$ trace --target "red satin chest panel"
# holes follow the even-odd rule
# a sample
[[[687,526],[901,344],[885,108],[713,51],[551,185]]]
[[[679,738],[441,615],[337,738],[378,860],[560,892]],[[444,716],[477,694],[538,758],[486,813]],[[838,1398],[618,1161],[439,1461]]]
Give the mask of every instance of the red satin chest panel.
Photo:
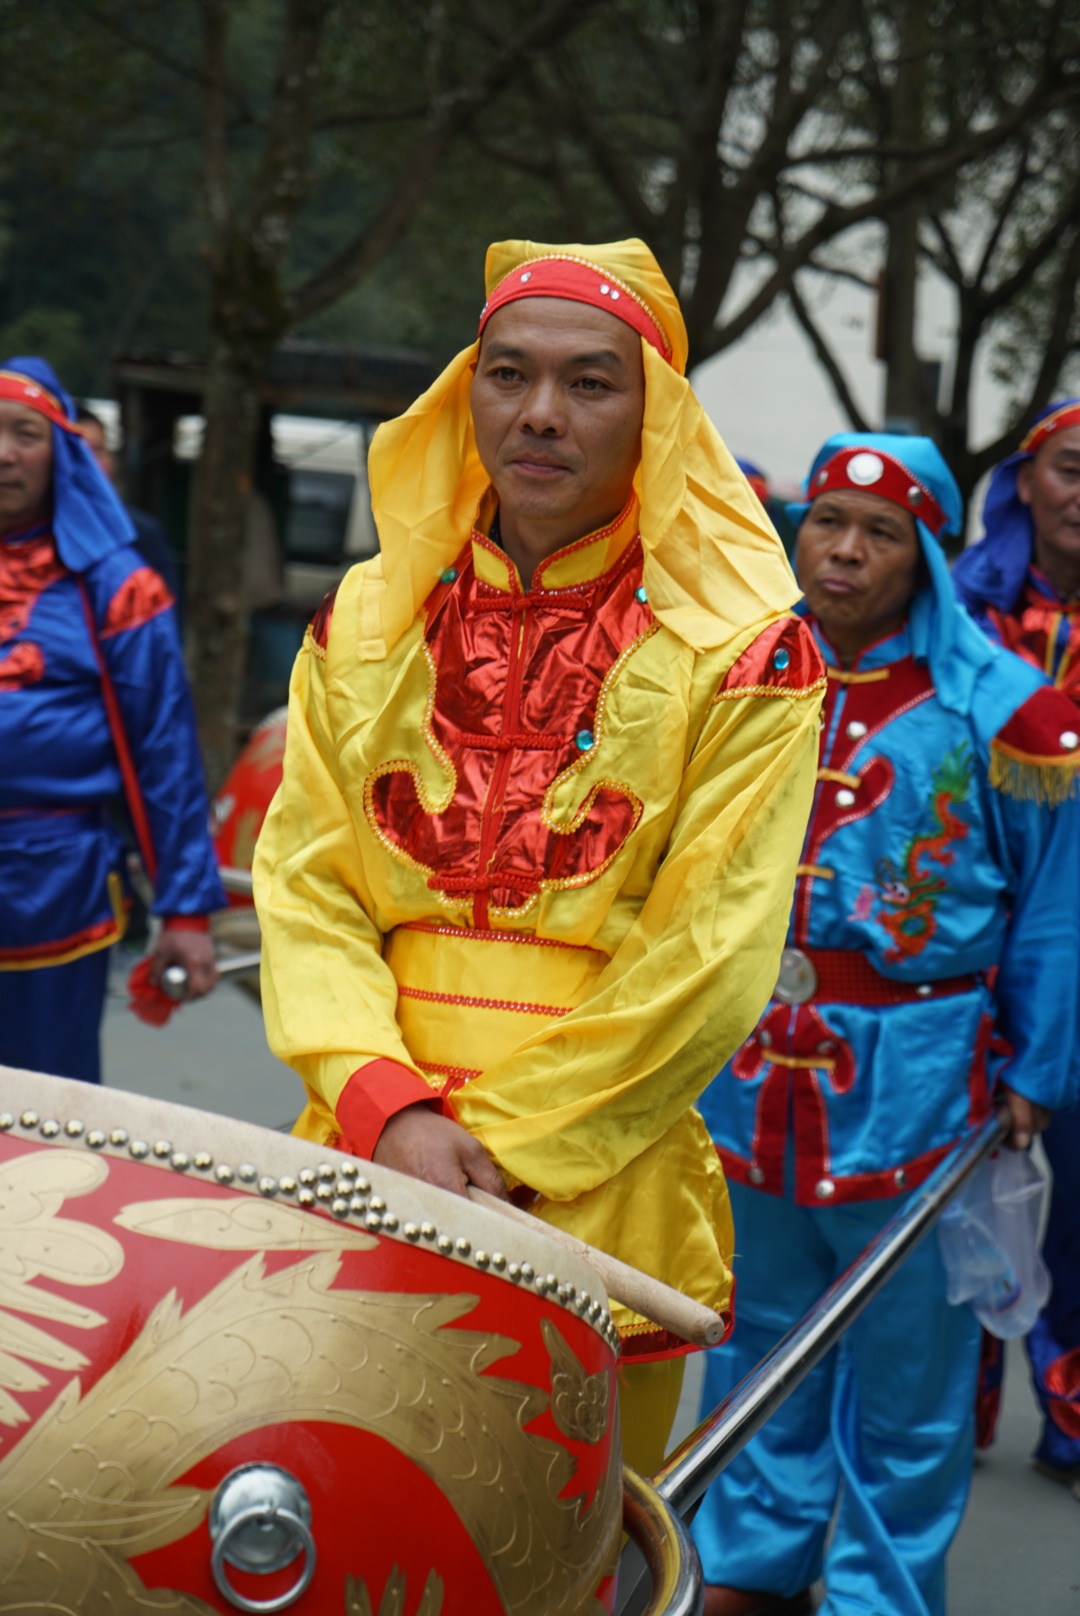
[[[43,591],[66,574],[66,570],[57,557],[53,538],[48,534],[14,545],[0,544],[0,646],[25,630],[36,602]],[[17,689],[38,682],[44,674],[44,660],[39,645],[25,641],[0,661],[0,692]]]
[[[451,894],[472,894],[475,924],[486,927],[491,908],[520,909],[544,886],[586,884],[612,861],[637,823],[643,806],[627,786],[600,776],[571,827],[552,829],[542,814],[545,794],[561,773],[604,749],[604,684],[618,662],[657,627],[647,603],[639,597],[642,572],[641,542],[635,541],[601,578],[571,588],[510,593],[479,581],[467,550],[451,587],[441,586],[429,600],[426,640],[435,672],[431,732],[458,775],[453,800],[442,814],[425,814],[417,798],[413,776],[405,766],[382,771],[371,785],[371,804],[381,834],[429,873],[429,887]]]
[[[66,570],[56,555],[55,544],[51,536],[43,535],[16,545],[0,544],[0,644],[7,642],[25,629],[36,601],[44,590],[64,575]]]
[[[1052,676],[1057,687],[1074,703],[1080,703],[1080,612],[1075,608],[1067,611],[1029,584],[1022,602],[1013,613],[1006,613],[996,608],[988,608],[987,613],[1003,645],[1029,663]]]

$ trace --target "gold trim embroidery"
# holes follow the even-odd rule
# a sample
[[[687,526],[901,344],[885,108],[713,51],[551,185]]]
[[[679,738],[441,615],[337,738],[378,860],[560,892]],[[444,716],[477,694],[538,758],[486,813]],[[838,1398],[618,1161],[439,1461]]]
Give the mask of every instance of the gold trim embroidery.
[[[542,1016],[562,1017],[569,1013],[569,1006],[555,1006],[532,1003],[489,999],[457,994],[448,994],[426,989],[422,989],[399,983],[397,989],[399,997],[434,1003],[446,1003],[478,1009],[513,1012]]]
[[[456,767],[435,736],[432,726],[437,690],[437,671],[433,656],[426,640],[421,639],[420,648],[427,667],[429,684],[427,702],[421,726],[421,733],[437,763],[450,776],[445,796],[439,804],[430,797],[418,767],[406,759],[392,760],[379,765],[369,773],[364,782],[363,798],[365,817],[372,833],[387,852],[405,866],[429,880],[436,875],[434,869],[417,860],[389,836],[377,819],[373,798],[374,786],[377,780],[388,774],[408,773],[412,778],[418,801],[425,814],[442,815],[450,805],[456,792],[457,780]],[[452,911],[471,909],[471,900],[449,898],[441,891],[436,894],[439,901]]]
[[[772,698],[787,697],[793,699],[802,699],[819,693],[827,687],[827,677],[823,676],[808,686],[795,688],[758,685],[719,690],[713,698],[713,704],[722,701],[754,696]]]
[[[885,681],[891,676],[888,666],[863,672],[835,667],[827,664],[826,675],[827,679],[833,679],[839,683],[847,685],[855,685]]]

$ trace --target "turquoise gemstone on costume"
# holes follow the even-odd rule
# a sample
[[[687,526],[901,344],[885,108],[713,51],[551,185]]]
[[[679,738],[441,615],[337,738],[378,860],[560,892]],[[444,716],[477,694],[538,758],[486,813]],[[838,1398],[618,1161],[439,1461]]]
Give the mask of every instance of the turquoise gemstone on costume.
[[[643,604],[647,602],[647,592],[644,586],[639,586],[635,591],[635,599],[639,602]]]
[[[592,749],[595,743],[595,738],[593,732],[587,729],[583,729],[576,734],[575,743],[579,751],[586,752]]]
[[[451,567],[445,570],[440,577],[440,582],[447,584],[452,584],[457,580],[458,572],[456,568]]]
[[[787,669],[790,663],[790,654],[787,649],[781,648],[774,653],[773,661],[775,668],[781,672]]]

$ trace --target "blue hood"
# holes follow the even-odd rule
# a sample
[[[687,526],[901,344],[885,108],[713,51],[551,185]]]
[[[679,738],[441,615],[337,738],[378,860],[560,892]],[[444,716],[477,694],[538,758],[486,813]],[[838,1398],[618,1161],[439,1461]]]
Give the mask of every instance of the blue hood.
[[[930,580],[913,598],[909,615],[909,630],[915,658],[928,663],[939,699],[946,708],[964,716],[970,712],[972,695],[979,672],[995,658],[995,649],[973,622],[956,596],[944,551],[926,523],[912,513]],[[808,491],[818,470],[842,450],[864,448],[888,455],[928,489],[946,516],[943,532],[957,534],[961,531],[962,501],[956,481],[935,444],[929,438],[881,433],[833,435],[817,454],[803,488]],[[799,527],[812,503],[810,499],[786,506],[792,522]]]
[[[98,466],[82,435],[52,424],[54,514],[52,528],[61,562],[73,572],[84,571],[108,554],[134,540],[134,527],[116,492]],[[0,369],[18,373],[39,384],[59,400],[66,416],[75,425],[74,402],[47,361],[35,356],[20,356],[4,360]]]
[[[1017,490],[1017,473],[1020,466],[1033,457],[1030,451],[1020,450],[999,463],[992,473],[983,508],[984,537],[959,556],[953,568],[953,578],[959,597],[970,610],[977,613],[990,606],[1007,613],[1012,612],[1020,596],[1032,559],[1034,531],[1029,507],[1021,502]],[[1048,416],[1070,405],[1080,405],[1080,399],[1058,400],[1039,412],[1032,420],[1032,429]]]

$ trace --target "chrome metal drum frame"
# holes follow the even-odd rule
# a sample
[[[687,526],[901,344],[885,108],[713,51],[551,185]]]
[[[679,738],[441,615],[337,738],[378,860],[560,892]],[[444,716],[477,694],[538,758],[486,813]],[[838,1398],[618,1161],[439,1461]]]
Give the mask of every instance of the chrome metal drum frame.
[[[696,1603],[689,1590],[695,1574],[683,1573],[684,1592],[674,1593],[675,1573],[658,1566],[650,1550],[664,1530],[660,1519],[690,1521],[707,1488],[837,1341],[929,1231],[986,1157],[1001,1144],[1009,1131],[1008,1114],[1000,1112],[987,1119],[936,1169],[795,1327],[677,1448],[653,1480],[638,1490],[636,1501],[627,1507],[628,1529],[643,1553],[653,1583],[649,1603],[643,1603],[642,1579],[624,1553],[617,1616],[697,1616],[701,1609],[701,1573],[698,1565]],[[644,1514],[649,1517],[650,1540],[632,1526]],[[666,1551],[673,1566],[678,1553],[673,1533]]]

